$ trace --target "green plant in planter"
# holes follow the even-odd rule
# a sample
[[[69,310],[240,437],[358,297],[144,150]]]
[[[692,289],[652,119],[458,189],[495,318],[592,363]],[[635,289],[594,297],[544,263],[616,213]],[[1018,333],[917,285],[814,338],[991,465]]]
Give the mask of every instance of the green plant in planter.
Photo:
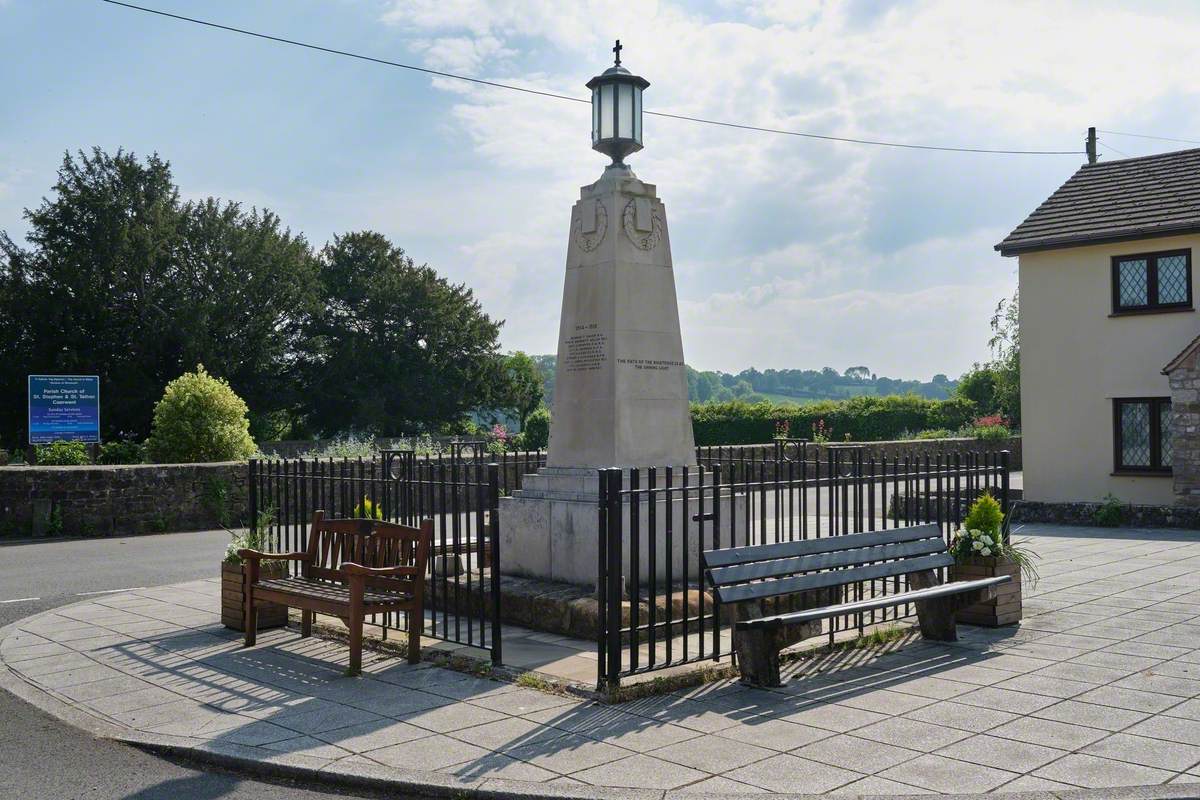
[[[978,497],[970,507],[962,526],[964,528],[978,530],[993,536],[1000,534],[1004,521],[1004,514],[999,502],[989,493],[985,492]]]
[[[1031,586],[1036,586],[1040,577],[1036,567],[1037,554],[1027,546],[1028,540],[1011,541],[1010,533],[1011,513],[1006,517],[998,503],[989,493],[983,493],[971,506],[961,528],[956,534],[950,545],[950,552],[957,562],[962,563],[981,558],[991,558],[1016,563],[1024,575],[1028,576]]]
[[[232,538],[225,551],[224,562],[231,564],[240,564],[244,562],[237,552],[242,549],[264,550],[268,544],[269,530],[275,518],[275,508],[268,507],[259,511],[256,519],[250,527],[243,533],[236,533],[230,532]]]

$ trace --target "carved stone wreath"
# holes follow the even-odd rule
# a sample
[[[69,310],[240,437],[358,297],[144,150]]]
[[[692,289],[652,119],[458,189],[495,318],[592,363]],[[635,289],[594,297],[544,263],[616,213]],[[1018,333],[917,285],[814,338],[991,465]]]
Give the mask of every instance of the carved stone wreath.
[[[623,215],[623,227],[627,235],[636,247],[644,251],[653,250],[658,244],[662,237],[664,225],[662,218],[657,208],[651,207],[652,230],[648,231],[639,231],[636,227],[636,199],[631,199],[624,208]]]
[[[608,222],[608,216],[604,204],[600,202],[595,202],[595,229],[591,232],[584,234],[582,228],[582,208],[581,215],[576,217],[574,223],[574,233],[575,241],[582,250],[586,252],[594,251],[603,240],[607,230]]]

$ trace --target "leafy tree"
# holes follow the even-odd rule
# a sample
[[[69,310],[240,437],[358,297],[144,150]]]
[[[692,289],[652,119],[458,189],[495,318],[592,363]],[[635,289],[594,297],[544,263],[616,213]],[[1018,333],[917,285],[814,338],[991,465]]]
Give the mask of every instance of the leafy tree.
[[[287,412],[299,402],[294,354],[299,348],[303,321],[318,308],[316,264],[306,240],[281,227],[280,219],[269,211],[245,210],[238,204],[209,199],[184,206],[177,262],[180,302],[174,318],[184,333],[179,343],[183,364],[203,363],[228,379],[251,408],[251,427],[256,436],[274,438],[287,432]]]
[[[1015,426],[1019,426],[1021,417],[1020,394],[1019,292],[1018,288],[1011,298],[1002,299],[998,304],[990,324],[993,334],[989,342],[993,355],[993,367],[997,372],[996,389],[996,409]]]
[[[551,422],[551,414],[545,406],[541,406],[529,415],[523,433],[525,437],[524,445],[526,449],[536,450],[545,448],[548,444]]]
[[[500,358],[498,383],[492,402],[499,409],[512,412],[518,419],[520,430],[524,431],[528,416],[541,405],[544,393],[541,373],[535,361],[524,352],[519,351]]]
[[[315,267],[306,241],[282,229],[275,215],[213,200],[182,204],[167,162],[154,155],[141,159],[120,149],[112,155],[96,148],[89,153],[65,154],[52,195],[24,214],[30,226],[27,249],[0,233],[0,301],[7,323],[0,326],[0,394],[21,397],[27,372],[99,374],[104,438],[143,438],[149,431],[152,409],[166,382],[198,362],[208,363],[252,403],[256,420],[285,411],[295,402],[289,375],[301,320],[315,302]],[[0,434],[23,429],[23,407],[18,403],[0,403]]]
[[[955,395],[974,402],[982,413],[989,414],[997,412],[996,397],[997,371],[991,366],[975,364],[972,369],[963,375],[955,389]]]
[[[153,155],[143,161],[122,150],[111,156],[97,148],[91,154],[65,155],[51,196],[36,209],[26,211],[31,249],[20,248],[6,234],[0,240],[0,269],[7,285],[5,307],[13,329],[4,334],[3,351],[14,345],[25,363],[3,371],[3,395],[9,398],[22,396],[24,375],[30,372],[100,374],[104,432],[146,434],[151,406],[169,377],[179,374],[178,329],[172,314],[177,310],[174,254],[180,235],[179,199],[166,162]],[[21,404],[5,402],[6,426],[20,427]]]
[[[319,253],[319,289],[326,304],[306,319],[300,369],[304,383],[301,407],[312,429],[328,436],[352,430],[380,435],[435,429],[442,421],[459,419],[469,410],[486,404],[494,379],[500,323],[486,316],[469,288],[448,282],[427,265],[419,266],[380,233],[363,231],[337,237]]]

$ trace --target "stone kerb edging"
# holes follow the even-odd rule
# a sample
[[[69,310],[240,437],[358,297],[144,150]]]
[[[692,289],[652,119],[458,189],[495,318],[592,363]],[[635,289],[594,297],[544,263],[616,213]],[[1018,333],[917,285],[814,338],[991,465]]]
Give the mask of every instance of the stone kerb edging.
[[[165,734],[151,734],[126,728],[79,710],[24,678],[0,656],[0,690],[7,691],[51,716],[90,735],[132,745],[151,752],[167,754],[267,778],[281,778],[353,789],[393,792],[408,796],[494,800],[708,800],[750,800],[764,796],[800,800],[830,800],[831,795],[741,794],[709,794],[672,790],[622,789],[585,785],[577,787],[492,778],[465,780],[444,773],[359,763],[339,764],[298,754],[280,753],[264,757],[262,749],[226,742],[199,742],[188,737]],[[997,793],[986,795],[997,800],[1179,800],[1200,798],[1200,785],[1161,785],[1037,792]],[[899,800],[916,796],[934,796],[947,800],[970,797],[978,800],[984,795],[926,795],[834,795],[845,800]],[[62,607],[14,622],[0,630],[0,646],[21,624],[62,611]]]

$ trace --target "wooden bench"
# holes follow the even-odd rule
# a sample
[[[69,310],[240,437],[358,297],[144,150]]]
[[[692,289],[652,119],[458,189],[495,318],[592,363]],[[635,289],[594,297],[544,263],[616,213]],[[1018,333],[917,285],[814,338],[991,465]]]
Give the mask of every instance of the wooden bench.
[[[350,662],[349,675],[361,673],[362,633],[365,615],[400,610],[408,613],[408,662],[417,663],[420,659],[420,640],[423,627],[423,596],[427,562],[433,530],[432,520],[424,520],[419,528],[368,519],[325,519],[323,510],[313,514],[306,551],[285,553],[267,553],[246,549],[238,551],[245,563],[244,582],[245,647],[255,645],[257,600],[267,601],[302,609],[302,637],[310,636],[314,612],[340,617],[349,630]],[[299,576],[260,579],[260,561],[277,559],[300,561]]]
[[[997,585],[1010,581],[1010,575],[940,584],[936,570],[954,563],[936,523],[882,531],[705,551],[702,559],[718,604],[735,605],[733,644],[743,682],[758,686],[780,686],[780,650],[805,636],[795,634],[811,623],[838,616],[911,603],[916,605],[922,636],[931,640],[952,641],[956,639],[955,611],[994,598]],[[842,586],[907,575],[906,591],[842,603]],[[788,598],[808,607],[776,614],[770,606]]]

